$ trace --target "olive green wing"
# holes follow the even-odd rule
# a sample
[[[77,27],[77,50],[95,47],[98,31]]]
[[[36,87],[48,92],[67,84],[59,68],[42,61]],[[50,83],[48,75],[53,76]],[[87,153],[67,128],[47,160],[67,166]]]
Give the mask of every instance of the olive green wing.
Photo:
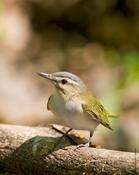
[[[112,130],[112,128],[111,127],[108,119],[109,113],[102,105],[101,103],[94,98],[93,98],[91,99],[90,99],[88,104],[82,104],[82,107],[85,113],[88,113],[92,118],[93,119],[100,123],[104,126]]]
[[[50,99],[52,98],[52,94],[48,99],[47,105],[47,109],[50,110]]]

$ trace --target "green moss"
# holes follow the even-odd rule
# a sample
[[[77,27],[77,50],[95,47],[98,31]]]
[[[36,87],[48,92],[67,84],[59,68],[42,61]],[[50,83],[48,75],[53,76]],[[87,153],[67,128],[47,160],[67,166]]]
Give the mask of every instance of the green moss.
[[[24,152],[27,151],[34,157],[38,156],[42,156],[41,157],[45,155],[49,154],[54,151],[61,148],[65,147],[69,145],[71,145],[71,141],[66,138],[62,138],[62,140],[59,136],[58,138],[53,137],[49,137],[38,136],[34,137],[23,144],[19,149],[20,149],[19,152],[21,149],[21,153],[23,150]]]

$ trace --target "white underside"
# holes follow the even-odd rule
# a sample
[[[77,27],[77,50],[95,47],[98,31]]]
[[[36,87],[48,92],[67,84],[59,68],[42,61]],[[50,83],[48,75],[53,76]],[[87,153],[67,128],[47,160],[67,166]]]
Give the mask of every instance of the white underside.
[[[89,116],[77,115],[78,114],[74,115],[69,115],[67,116],[66,114],[66,117],[59,114],[59,116],[58,116],[62,123],[60,124],[62,124],[69,127],[74,129],[85,130],[89,130],[94,131],[94,130],[98,124],[98,123],[93,120],[92,121],[88,119],[85,118]]]
[[[64,101],[59,98],[59,96],[53,95],[49,102],[49,106],[51,111],[57,116],[61,123],[62,124],[69,127],[74,129],[85,130],[89,130],[94,131],[94,129],[98,126],[98,122],[97,122],[90,116],[86,112],[86,114],[84,113],[81,105],[83,104],[79,103],[75,103],[74,101],[71,101],[71,100],[65,103]]]

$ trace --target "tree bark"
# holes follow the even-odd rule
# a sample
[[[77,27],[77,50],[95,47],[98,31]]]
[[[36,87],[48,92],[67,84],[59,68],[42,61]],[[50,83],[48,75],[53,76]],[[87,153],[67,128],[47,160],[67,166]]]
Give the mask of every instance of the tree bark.
[[[9,125],[5,125],[1,124],[0,127],[0,173],[8,173],[24,175],[48,175],[46,174],[55,175],[74,175],[78,174],[87,175],[112,175],[128,175],[139,174],[139,153],[133,153],[102,149],[94,148],[88,148],[84,147],[78,148],[73,144],[73,140],[79,143],[83,143],[88,140],[83,135],[79,135],[78,131],[72,131],[68,134],[70,138],[66,137],[61,138],[62,134],[58,132],[51,126],[47,127],[30,127]],[[53,126],[57,129],[66,132],[68,128]]]

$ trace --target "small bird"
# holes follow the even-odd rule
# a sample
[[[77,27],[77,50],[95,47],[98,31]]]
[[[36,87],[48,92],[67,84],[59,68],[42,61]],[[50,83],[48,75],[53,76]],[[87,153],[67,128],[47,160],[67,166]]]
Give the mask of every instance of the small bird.
[[[112,129],[109,122],[108,117],[111,116],[111,113],[107,111],[99,101],[94,97],[92,93],[86,86],[82,80],[77,76],[71,73],[67,72],[57,72],[49,74],[47,73],[40,72],[39,75],[45,78],[46,78],[52,82],[56,88],[56,92],[49,97],[47,105],[47,109],[53,111],[54,115],[58,116],[60,120],[62,120],[65,125],[72,129],[72,128],[82,130],[89,130],[90,132],[88,143],[85,144],[85,146],[90,146],[92,137],[95,129],[99,124],[101,124],[107,128]]]

